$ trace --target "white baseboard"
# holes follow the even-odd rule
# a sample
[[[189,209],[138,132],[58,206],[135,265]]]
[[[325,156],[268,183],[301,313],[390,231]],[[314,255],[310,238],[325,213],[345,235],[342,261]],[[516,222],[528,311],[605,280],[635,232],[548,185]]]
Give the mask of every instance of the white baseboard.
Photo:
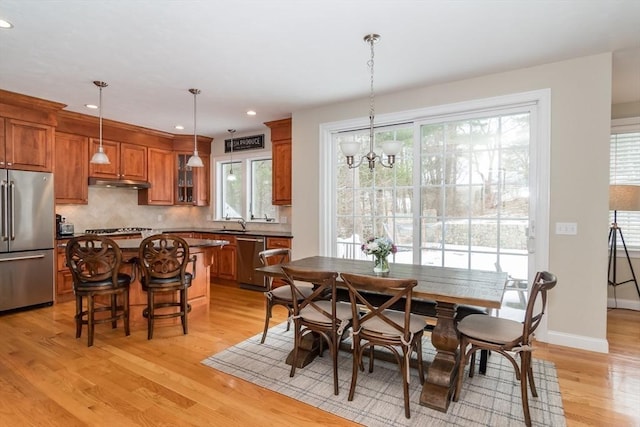
[[[565,332],[548,331],[544,338],[540,340],[551,344],[565,346],[580,349],[602,353],[608,353],[609,351],[608,341],[605,339],[597,339],[590,337],[564,333]]]
[[[640,300],[621,299],[617,298],[617,306],[616,303],[616,299],[612,298],[609,298],[607,304],[607,308],[614,308],[629,309],[633,310],[640,311]]]

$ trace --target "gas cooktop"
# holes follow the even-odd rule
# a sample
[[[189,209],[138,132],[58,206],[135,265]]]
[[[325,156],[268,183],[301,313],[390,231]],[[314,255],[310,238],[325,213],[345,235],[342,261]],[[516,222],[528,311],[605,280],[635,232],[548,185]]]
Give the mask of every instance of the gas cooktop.
[[[121,234],[127,234],[151,230],[151,228],[139,227],[125,227],[123,228],[113,228],[91,229],[86,229],[84,234],[112,235]]]

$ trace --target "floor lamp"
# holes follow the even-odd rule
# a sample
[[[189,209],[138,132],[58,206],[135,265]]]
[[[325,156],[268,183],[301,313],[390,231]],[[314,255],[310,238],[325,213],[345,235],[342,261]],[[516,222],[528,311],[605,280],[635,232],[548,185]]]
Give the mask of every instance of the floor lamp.
[[[614,210],[614,220],[610,227],[609,234],[609,249],[608,272],[608,285],[613,286],[614,290],[614,297],[617,307],[617,299],[615,293],[616,287],[626,283],[633,282],[640,298],[640,290],[623,235],[622,230],[617,223],[617,211],[640,211],[640,186],[632,185],[612,185],[609,187],[610,203],[610,210]],[[629,267],[631,272],[632,278],[628,280],[620,282],[617,281],[617,255],[618,235],[622,244]]]

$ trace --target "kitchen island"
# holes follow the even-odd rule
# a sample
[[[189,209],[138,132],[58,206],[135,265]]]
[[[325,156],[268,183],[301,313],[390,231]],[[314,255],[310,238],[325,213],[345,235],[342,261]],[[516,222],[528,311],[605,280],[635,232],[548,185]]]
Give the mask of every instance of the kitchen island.
[[[188,291],[188,300],[192,307],[191,315],[199,315],[208,313],[209,309],[210,285],[210,269],[216,253],[228,244],[229,240],[190,238],[184,238],[190,247],[190,255],[196,255],[195,272],[193,271],[193,263],[189,264],[187,271],[195,275]],[[123,253],[123,264],[121,268],[122,272],[131,275],[133,279],[130,288],[130,322],[132,328],[146,327],[146,319],[141,315],[147,303],[147,296],[140,284],[138,269],[131,261],[138,256],[138,248],[143,239],[138,233],[106,236],[116,241]],[[67,301],[74,299],[73,288],[73,280],[66,264],[64,252],[66,243],[70,238],[58,238],[57,245],[57,264],[56,303]],[[157,319],[157,325],[179,323],[179,319]],[[167,295],[168,300],[177,300],[177,294],[172,296]]]
[[[191,262],[186,270],[193,275],[192,284],[188,291],[188,301],[192,308],[190,316],[197,316],[208,314],[209,310],[210,284],[210,268],[215,250],[218,250],[229,242],[222,240],[184,238],[190,249],[190,256],[196,256],[195,268]],[[130,321],[132,329],[142,326],[146,326],[147,320],[141,315],[147,304],[147,295],[142,289],[139,279],[139,273],[136,266],[129,261],[138,256],[138,250],[143,238],[124,238],[112,237],[122,250],[124,263],[121,270],[135,278],[131,283],[129,296],[130,306]],[[179,323],[180,318],[156,319],[157,326]],[[163,298],[167,301],[178,301],[178,292],[157,297],[158,302]]]

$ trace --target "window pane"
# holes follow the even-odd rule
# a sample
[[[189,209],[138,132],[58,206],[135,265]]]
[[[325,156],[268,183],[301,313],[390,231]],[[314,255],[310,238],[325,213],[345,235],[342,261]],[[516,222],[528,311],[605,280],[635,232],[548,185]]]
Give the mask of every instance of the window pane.
[[[243,217],[242,198],[242,188],[243,177],[241,165],[239,162],[233,162],[233,166],[231,163],[226,163],[222,164],[220,180],[222,184],[222,213],[224,217],[234,218]],[[231,175],[236,176],[235,180],[231,181],[227,178]]]
[[[275,218],[275,206],[271,205],[272,199],[272,163],[271,159],[262,159],[260,160],[253,160],[250,162],[251,166],[251,175],[252,179],[251,186],[251,204],[250,209],[252,218],[260,219]]]
[[[342,256],[351,257],[347,244],[353,245],[353,239],[365,239],[371,236],[387,235],[396,243],[398,250],[394,257],[395,262],[495,270],[500,258],[519,256],[526,273],[527,257],[526,249],[529,208],[529,166],[530,112],[448,121],[430,124],[407,124],[376,130],[376,153],[379,140],[394,139],[402,141],[402,149],[393,168],[376,167],[370,171],[366,162],[356,169],[348,169],[342,155],[338,150],[336,196],[339,252]],[[369,151],[367,129],[334,135],[335,144],[343,140],[360,142],[361,153],[353,159],[356,164]],[[413,134],[420,134],[419,146],[414,151]]]
[[[614,130],[610,142],[610,185],[640,185],[640,132],[618,133]],[[628,248],[640,249],[640,211],[618,211],[616,222],[624,237],[624,240]],[[614,222],[614,211],[610,211],[610,223]],[[618,236],[617,246],[622,248],[622,240]]]

